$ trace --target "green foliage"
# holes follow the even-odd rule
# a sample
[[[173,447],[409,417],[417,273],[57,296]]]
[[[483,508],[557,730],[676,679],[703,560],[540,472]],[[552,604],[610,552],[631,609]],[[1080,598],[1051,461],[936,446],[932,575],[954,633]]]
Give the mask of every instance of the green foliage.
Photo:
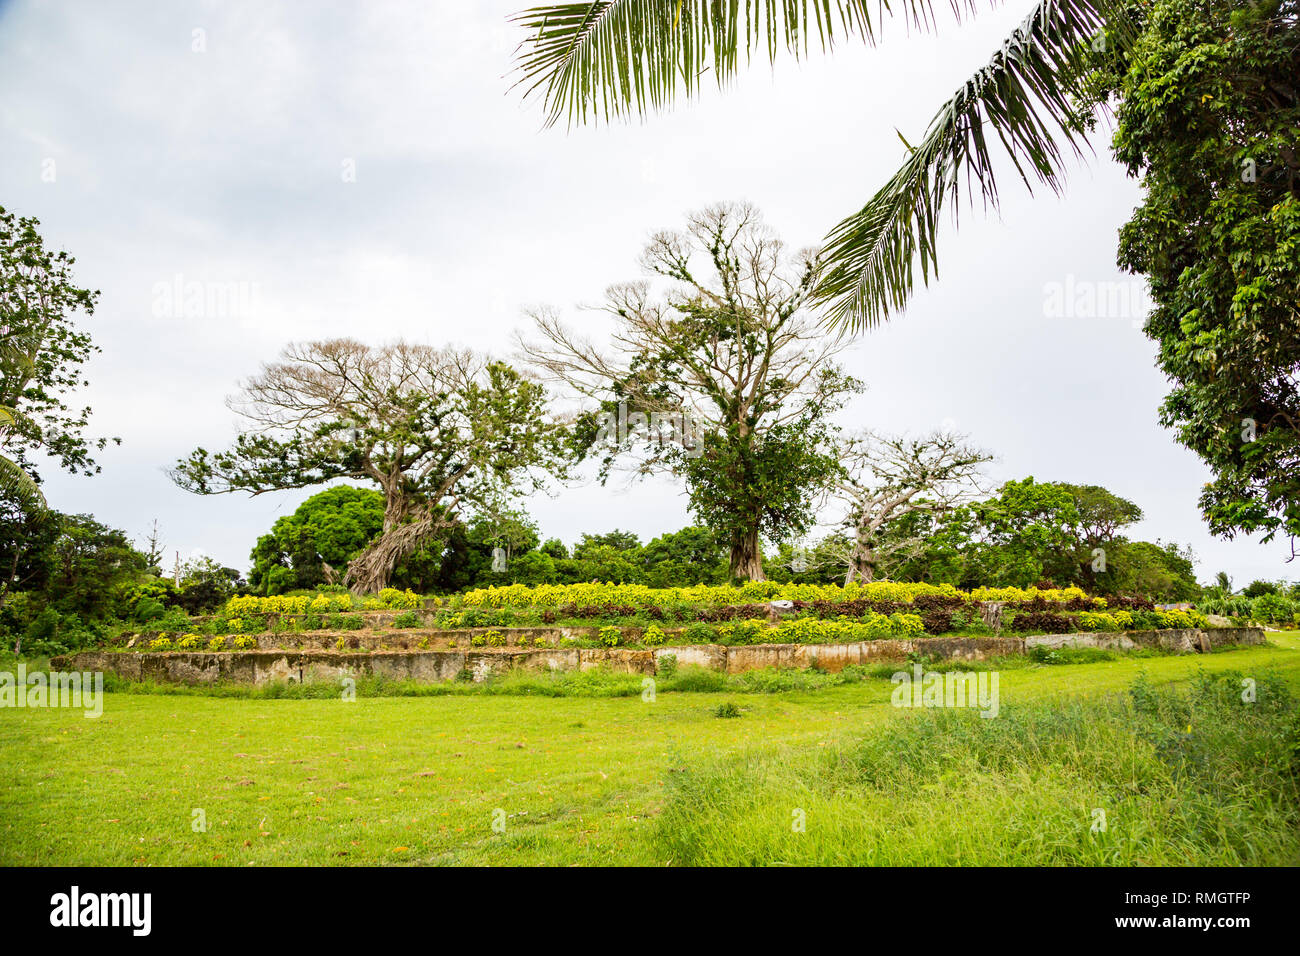
[[[590,560],[598,555],[602,556],[609,553],[606,549],[615,552],[638,552],[642,548],[637,534],[616,529],[614,531],[600,534],[584,533],[572,551],[572,558],[580,560]]]
[[[1004,484],[993,497],[957,508],[922,531],[926,541],[915,557],[901,564],[896,573],[901,580],[947,581],[967,590],[982,586],[1022,588],[1041,581],[1082,588],[1091,593],[1132,595],[1165,602],[1195,601],[1200,595],[1190,550],[1172,543],[1128,541],[1120,531],[1142,514],[1139,506],[1100,487],[1036,481],[1032,477]]]
[[[540,489],[546,475],[564,472],[566,429],[546,413],[546,389],[506,364],[464,352],[402,342],[372,348],[352,339],[289,345],[281,359],[247,382],[239,407],[250,421],[231,449],[214,453],[201,448],[176,464],[171,476],[181,487],[200,494],[251,493],[311,487],[342,479],[376,482],[384,495],[384,529],[347,568],[347,581],[363,592],[373,593],[388,585],[399,564],[440,538],[462,518],[462,511],[487,510],[525,488]]]
[[[684,231],[656,233],[642,256],[642,268],[666,288],[662,294],[651,284],[621,284],[608,289],[606,308],[615,325],[608,354],[575,344],[574,336],[548,311],[533,315],[542,343],[525,343],[525,353],[535,365],[565,380],[576,392],[600,402],[600,412],[587,414],[573,434],[584,455],[600,461],[602,481],[619,460],[636,459],[636,475],[667,471],[685,482],[690,510],[729,548],[729,575],[739,579],[763,579],[761,543],[800,534],[813,523],[813,492],[839,467],[827,440],[836,429],[829,419],[863,384],[832,361],[846,344],[824,336],[806,306],[818,265],[808,254],[791,255],[762,221],[759,211],[746,204],[719,204],[690,215]],[[672,440],[655,428],[675,417]],[[633,428],[633,414],[646,420]]]
[[[717,705],[713,712],[715,718],[737,718],[742,716],[742,711],[738,705],[731,701],[727,701]]]
[[[71,272],[76,260],[66,252],[53,253],[45,247],[35,218],[19,217],[0,206],[0,493],[14,496],[30,511],[41,511],[45,505],[34,480],[33,457],[47,456],[59,467],[73,474],[92,475],[101,470],[91,455],[107,446],[108,438],[86,438],[91,408],[72,409],[65,403],[66,395],[88,384],[82,367],[96,350],[89,335],[75,328],[72,317],[79,312],[92,316],[99,293],[76,286]]]
[[[1189,548],[1181,548],[1175,543],[1121,541],[1111,543],[1106,549],[1107,572],[1095,575],[1096,586],[1105,592],[1139,596],[1166,603],[1197,601],[1202,590],[1195,580],[1194,556]]]
[[[245,583],[237,570],[224,567],[211,558],[203,557],[186,562],[180,569],[180,587],[171,602],[192,614],[206,613],[219,607],[241,589]]]
[[[957,707],[924,709],[880,726],[856,741],[817,747],[807,745],[676,765],[664,777],[669,794],[656,823],[656,846],[662,857],[683,865],[1164,865],[1277,865],[1295,856],[1300,822],[1295,760],[1300,738],[1294,700],[1281,679],[1262,678],[1255,703],[1243,703],[1241,673],[1201,674],[1188,689],[1165,689],[1137,679],[1127,697],[1003,705],[995,721]],[[1092,809],[1105,807],[1107,828],[1096,830]],[[791,826],[794,806],[809,823],[805,831]]]
[[[1120,233],[1119,264],[1147,277],[1155,306],[1144,328],[1159,345],[1159,366],[1174,384],[1161,409],[1162,421],[1209,465],[1215,475],[1199,499],[1211,531],[1229,537],[1241,533],[1300,535],[1300,318],[1295,293],[1300,284],[1300,132],[1300,22],[1293,3],[1242,4],[1233,0],[1156,0],[1145,8],[1144,27],[1128,55],[1119,55],[1095,78],[1100,95],[1118,95],[1114,154],[1132,175],[1141,177],[1145,198]]]
[[[1250,616],[1253,620],[1269,624],[1293,624],[1296,614],[1300,612],[1300,600],[1276,593],[1262,594],[1251,601]]]
[[[809,490],[824,485],[838,468],[838,461],[829,451],[830,426],[821,418],[827,411],[825,404],[794,423],[770,426],[763,435],[753,435],[750,428],[731,423],[725,431],[705,435],[702,455],[684,460],[680,467],[688,482],[688,503],[699,521],[732,543],[733,556],[739,552],[748,555],[761,566],[760,539],[776,540],[804,534],[815,522],[814,500]]]
[[[88,515],[68,515],[47,511],[33,525],[12,497],[8,511],[0,498],[0,560],[9,580],[0,580],[0,633],[10,645],[23,646],[25,636],[51,654],[93,644],[113,622],[137,617],[143,611],[151,620],[167,614],[163,599],[142,602],[142,587],[169,601],[176,589],[148,583],[154,581],[145,569],[146,561],[122,531],[105,526]],[[17,586],[28,590],[17,595]]]
[[[554,560],[559,560],[566,559],[570,556],[567,548],[558,538],[551,538],[542,543],[539,549],[540,552],[549,556]]]
[[[702,526],[696,525],[655,537],[639,551],[639,562],[644,569],[641,582],[653,587],[689,586],[700,583],[717,584],[727,580],[727,549],[714,531]]]
[[[1275,594],[1279,592],[1280,588],[1279,584],[1275,582],[1260,580],[1255,580],[1248,585],[1241,592],[1244,597],[1251,598],[1256,598],[1264,595]]]
[[[712,625],[702,622],[694,622],[689,624],[682,630],[681,635],[685,642],[691,644],[710,644],[718,642],[719,636],[716,628]]]
[[[677,676],[679,664],[676,654],[663,654],[656,657],[656,674],[662,679],[671,679]]]
[[[312,588],[326,582],[325,564],[341,575],[352,559],[383,529],[384,497],[376,490],[340,485],[312,495],[291,514],[277,519],[269,533],[259,538],[251,556],[253,567],[249,574],[249,585],[257,593],[267,595],[282,594],[292,590]]]

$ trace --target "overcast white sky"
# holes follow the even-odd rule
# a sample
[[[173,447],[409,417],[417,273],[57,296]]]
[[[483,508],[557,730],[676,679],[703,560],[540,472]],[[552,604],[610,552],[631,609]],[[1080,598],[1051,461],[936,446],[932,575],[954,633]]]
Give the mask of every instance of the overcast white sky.
[[[507,75],[518,34],[506,18],[531,0],[364,2],[128,2],[0,0],[0,206],[41,219],[47,243],[75,254],[79,281],[104,293],[89,328],[102,350],[89,367],[96,430],[124,440],[101,455],[101,476],[71,479],[46,468],[48,497],[59,510],[90,513],[139,537],[156,517],[170,551],[206,553],[244,569],[255,538],[309,493],[200,498],[173,487],[162,470],[197,446],[223,447],[236,432],[223,398],[290,340],[339,336],[473,346],[505,355],[527,305],[552,304],[599,338],[601,323],[573,306],[597,301],[608,283],[637,277],[637,253],[652,230],[680,225],[684,212],[723,199],[751,200],[793,247],[815,244],[837,220],[862,204],[903,158],[895,128],[915,142],[940,103],[982,63],[1033,4],[1015,0],[959,26],[942,16],[939,35],[914,35],[892,22],[875,50],[853,45],[803,63],[755,64],[736,85],[637,124],[545,131],[538,105],[522,103]],[[913,432],[954,425],[1000,456],[992,475],[1101,484],[1139,503],[1147,513],[1136,535],[1192,544],[1202,580],[1223,568],[1238,582],[1295,575],[1281,545],[1212,539],[1195,504],[1208,471],[1156,423],[1165,383],[1133,315],[1048,318],[1044,303],[1052,284],[1132,282],[1114,267],[1116,232],[1138,200],[1137,186],[1109,159],[1105,134],[1097,137],[1097,159],[1073,172],[1066,196],[1028,195],[1007,179],[1000,216],[973,210],[941,238],[943,276],[887,327],[865,336],[844,361],[870,388],[843,416],[844,425]],[[527,503],[546,537],[631,528],[645,539],[690,522],[678,489],[663,482],[621,490],[585,485]],[[158,289],[179,282],[234,288],[245,296],[222,314],[167,314]]]

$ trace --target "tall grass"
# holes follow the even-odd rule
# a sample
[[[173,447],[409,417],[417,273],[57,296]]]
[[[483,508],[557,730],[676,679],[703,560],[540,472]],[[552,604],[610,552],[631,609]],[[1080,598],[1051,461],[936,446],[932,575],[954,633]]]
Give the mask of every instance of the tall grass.
[[[1300,717],[1282,681],[1270,677],[1259,680],[1254,703],[1242,701],[1242,674],[1199,674],[1188,689],[1156,689],[1140,678],[1127,696],[1004,707],[994,720],[963,710],[910,710],[858,742],[811,751],[793,750],[678,768],[668,775],[668,795],[654,835],[657,853],[679,865],[1264,865],[1300,863]]]

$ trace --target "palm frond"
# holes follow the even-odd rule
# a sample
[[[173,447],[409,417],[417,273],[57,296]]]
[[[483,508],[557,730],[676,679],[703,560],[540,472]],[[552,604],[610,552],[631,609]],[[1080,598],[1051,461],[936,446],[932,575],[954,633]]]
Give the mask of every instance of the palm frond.
[[[550,125],[567,113],[570,123],[646,114],[663,106],[679,93],[694,95],[708,70],[720,87],[736,74],[741,60],[764,54],[772,62],[782,48],[796,58],[808,55],[814,44],[828,51],[841,36],[874,43],[878,24],[871,17],[872,0],[597,0],[546,5],[527,9],[511,18],[531,34],[517,48],[517,84],[525,86],[525,97],[541,91]],[[898,15],[921,29],[933,26],[932,0],[896,0],[897,14],[886,0],[877,5],[877,16]],[[976,0],[947,0],[956,15],[974,7]]]
[[[34,516],[44,514],[48,507],[46,500],[37,483],[19,464],[6,456],[0,455],[0,494],[19,503],[23,509]]]
[[[839,223],[826,238],[815,299],[825,307],[829,327],[856,332],[875,326],[907,303],[913,288],[915,265],[919,263],[923,282],[939,269],[935,242],[940,212],[946,202],[960,200],[964,185],[972,201],[978,193],[986,206],[997,206],[997,186],[990,143],[994,136],[1031,192],[1035,182],[1060,190],[1065,156],[1083,154],[1084,131],[1076,111],[1089,57],[1108,22],[1114,29],[1123,16],[1111,0],[1043,0],[994,55],[935,115],[921,143],[911,150],[904,164],[861,210]]]

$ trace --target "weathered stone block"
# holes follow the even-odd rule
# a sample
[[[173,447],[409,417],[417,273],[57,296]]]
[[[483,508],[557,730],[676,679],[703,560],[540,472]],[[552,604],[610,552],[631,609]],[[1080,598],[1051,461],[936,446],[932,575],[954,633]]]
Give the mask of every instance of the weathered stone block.
[[[727,673],[738,673],[749,670],[771,667],[797,667],[796,658],[801,645],[785,644],[758,645],[727,647]]]
[[[727,649],[719,644],[656,648],[653,652],[657,672],[660,660],[665,656],[675,656],[679,667],[692,665],[720,671],[726,670]]]
[[[653,675],[655,671],[655,663],[654,652],[647,650],[636,650],[624,648],[581,648],[579,652],[579,668],[584,671],[599,667],[605,667],[614,672]]]

